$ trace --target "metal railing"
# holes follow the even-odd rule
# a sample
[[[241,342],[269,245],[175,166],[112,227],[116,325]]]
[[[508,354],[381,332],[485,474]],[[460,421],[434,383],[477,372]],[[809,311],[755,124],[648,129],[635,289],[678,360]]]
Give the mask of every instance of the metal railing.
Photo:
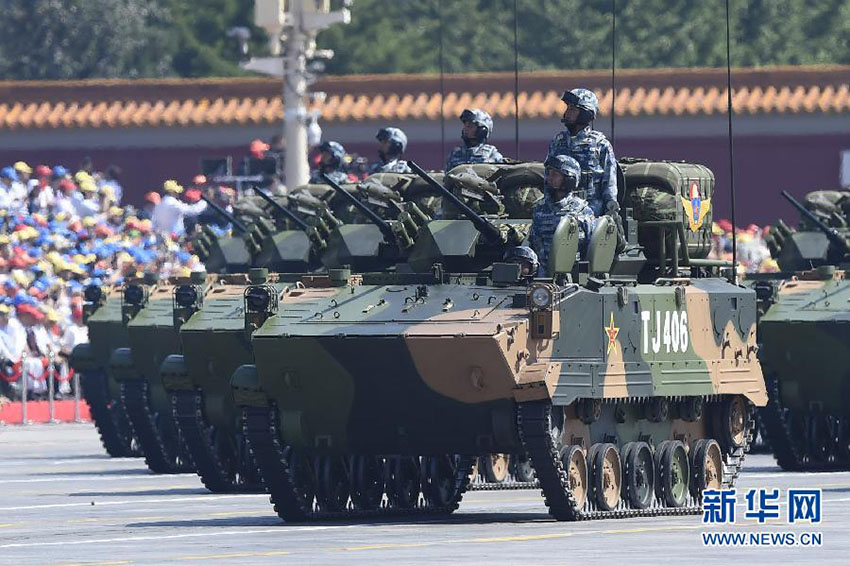
[[[82,400],[79,375],[75,371],[70,384],[68,377],[70,369],[67,359],[60,359],[57,364],[55,354],[51,352],[48,356],[48,364],[44,376],[46,383],[46,390],[49,416],[48,422],[52,424],[61,423],[56,418],[57,380],[61,385],[68,383],[69,387],[59,391],[64,401],[68,398],[64,395],[73,392],[74,416],[73,422],[79,423],[83,421],[81,417],[81,404]],[[30,399],[30,381],[32,377],[27,370],[27,357],[25,352],[21,358],[20,392],[21,414],[20,423],[7,423],[26,425],[31,424],[28,417],[28,403],[37,399]]]

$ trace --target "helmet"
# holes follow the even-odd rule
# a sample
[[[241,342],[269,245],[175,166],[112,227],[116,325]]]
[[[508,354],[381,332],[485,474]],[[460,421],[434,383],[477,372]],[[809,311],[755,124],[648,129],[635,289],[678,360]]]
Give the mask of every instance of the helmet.
[[[397,156],[402,154],[406,151],[407,143],[407,138],[405,134],[401,129],[393,127],[384,127],[379,130],[375,138],[379,141],[389,140],[391,143],[391,155]]]
[[[18,181],[18,175],[14,168],[10,166],[7,166],[0,169],[0,178],[5,178],[10,179],[14,181]]]
[[[471,122],[477,125],[479,129],[478,134],[479,142],[482,143],[487,140],[493,131],[493,121],[490,115],[486,112],[480,109],[465,109],[461,114],[459,118],[462,122]]]
[[[37,178],[44,177],[50,177],[52,174],[52,170],[47,166],[42,164],[35,167],[35,174]]]
[[[581,166],[575,159],[567,155],[549,155],[544,162],[544,167],[553,169],[560,172],[566,177],[573,178],[577,183],[581,176]]]
[[[505,253],[503,259],[506,261],[517,260],[523,260],[528,262],[532,265],[531,273],[533,274],[537,272],[539,265],[538,256],[534,250],[527,246],[516,246],[508,249]]]
[[[32,169],[26,162],[22,161],[17,161],[13,166],[16,171],[20,173],[24,173],[28,174],[32,173]]]
[[[588,123],[596,118],[599,110],[599,104],[598,99],[594,92],[588,89],[582,88],[577,88],[570,91],[565,91],[562,97],[562,101],[575,106],[579,108],[580,112],[578,122],[581,123]]]
[[[58,165],[53,168],[53,179],[60,179],[65,177],[68,175],[68,171],[63,165]]]
[[[337,167],[341,167],[344,161],[346,152],[344,148],[340,143],[333,141],[327,141],[322,143],[319,147],[320,152],[328,152],[333,158],[333,165]]]

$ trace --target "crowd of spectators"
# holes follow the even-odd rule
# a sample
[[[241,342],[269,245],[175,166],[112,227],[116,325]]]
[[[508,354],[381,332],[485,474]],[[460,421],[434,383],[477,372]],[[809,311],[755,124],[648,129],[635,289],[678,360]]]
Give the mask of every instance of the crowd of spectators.
[[[745,228],[739,228],[735,231],[737,238],[737,257],[740,273],[755,273],[778,272],[779,268],[775,260],[771,256],[765,238],[768,234],[769,226],[761,227],[751,224]],[[711,259],[719,259],[732,260],[732,241],[733,227],[731,222],[726,219],[720,219],[712,224],[712,244]]]
[[[187,251],[184,242],[184,216],[195,217],[203,213],[206,205],[200,198],[200,189],[195,187],[187,191],[173,180],[167,181],[161,192],[148,192],[142,209],[122,205],[121,171],[116,166],[97,173],[87,159],[73,172],[61,165],[30,165],[22,161],[0,169],[0,365],[0,386],[6,398],[19,398],[23,378],[34,399],[47,394],[49,374],[57,378],[56,392],[59,397],[71,393],[70,373],[65,362],[74,346],[87,340],[82,307],[84,287],[90,284],[119,284],[126,278],[140,275],[147,270],[153,270],[165,276],[184,275],[202,267],[198,258]]]

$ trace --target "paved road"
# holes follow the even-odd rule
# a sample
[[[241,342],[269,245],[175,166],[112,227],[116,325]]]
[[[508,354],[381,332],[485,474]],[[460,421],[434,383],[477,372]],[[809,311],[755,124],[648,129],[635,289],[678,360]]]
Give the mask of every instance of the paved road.
[[[797,474],[779,472],[771,456],[750,455],[738,492],[754,487],[782,488],[790,488],[823,488],[823,521],[819,526],[788,525],[779,520],[760,528],[756,522],[740,518],[745,506],[738,506],[739,522],[734,526],[704,527],[699,516],[598,521],[575,524],[555,522],[548,517],[538,491],[468,492],[458,512],[445,519],[352,524],[283,525],[273,513],[266,495],[211,495],[193,475],[156,476],[149,473],[140,459],[108,459],[91,425],[0,427],[0,561],[2,565],[53,564],[86,564],[109,565],[219,563],[223,564],[334,563],[406,564],[441,563],[473,564],[608,563],[634,564],[651,563],[717,564],[830,563],[850,564],[850,473]],[[730,532],[822,532],[823,544],[820,548],[704,548],[701,533]]]

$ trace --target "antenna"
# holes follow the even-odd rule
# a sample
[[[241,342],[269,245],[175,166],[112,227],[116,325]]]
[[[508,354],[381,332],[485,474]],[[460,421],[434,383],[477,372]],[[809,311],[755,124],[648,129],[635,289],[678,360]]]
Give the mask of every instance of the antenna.
[[[615,121],[616,113],[615,109],[616,95],[616,80],[615,76],[616,62],[616,0],[612,0],[612,52],[611,75],[612,95],[611,118],[611,143],[613,147],[615,144]]]
[[[735,188],[734,154],[733,141],[733,116],[734,112],[733,105],[731,71],[731,52],[729,0],[725,0],[726,18],[726,43],[727,65],[727,105],[728,127],[728,136],[730,179],[731,215],[732,229],[732,256],[733,270],[731,282],[737,285],[737,234]]]
[[[514,84],[515,116],[515,156],[518,161],[520,158],[519,125],[518,82],[519,84],[518,73],[518,1],[514,0]]]
[[[438,34],[439,40],[439,73],[440,95],[440,117],[441,139],[441,151],[444,159],[446,154],[445,145],[445,128],[444,105],[445,98],[444,77],[443,37],[443,0],[438,0],[438,12],[439,30]]]

